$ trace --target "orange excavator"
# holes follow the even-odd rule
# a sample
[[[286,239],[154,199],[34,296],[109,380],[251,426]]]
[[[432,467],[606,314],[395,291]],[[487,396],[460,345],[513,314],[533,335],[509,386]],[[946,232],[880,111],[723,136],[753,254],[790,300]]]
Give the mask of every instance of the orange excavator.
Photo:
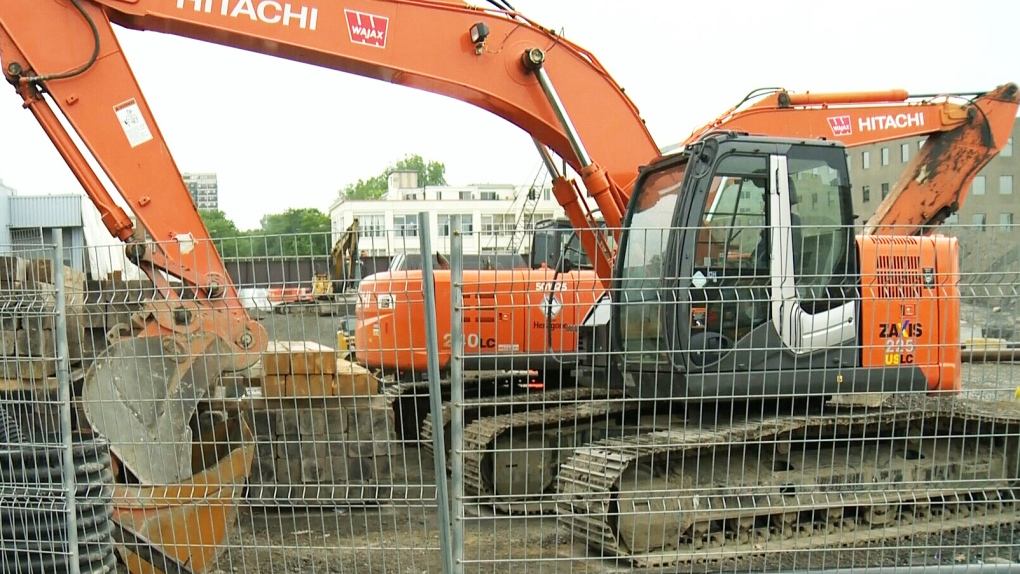
[[[258,360],[267,343],[265,330],[247,316],[202,223],[114,33],[114,26],[163,32],[308,63],[449,96],[488,110],[532,134],[542,154],[558,154],[580,178],[580,185],[557,173],[553,187],[601,288],[631,283],[629,250],[640,243],[628,228],[644,229],[643,212],[658,222],[677,196],[693,201],[718,174],[724,191],[740,178],[767,192],[773,245],[789,236],[789,177],[828,175],[839,204],[848,206],[849,190],[843,147],[832,141],[765,139],[711,132],[693,142],[690,150],[662,160],[634,105],[592,54],[498,2],[492,10],[439,0],[352,0],[348,2],[247,0],[0,0],[0,66],[24,106],[34,115],[99,210],[109,231],[126,243],[126,253],[153,281],[161,296],[140,312],[89,370],[79,397],[85,430],[107,438],[118,467],[114,516],[172,559],[200,572],[210,565],[235,508],[222,501],[238,495],[254,452],[241,423],[236,448],[225,450],[222,427],[210,430],[217,447],[191,429],[198,402],[211,393],[216,373],[243,370]],[[883,388],[954,389],[952,360],[918,352],[913,367],[889,368],[847,354],[848,392],[876,389],[861,382],[872,371]],[[789,331],[790,318],[805,321],[805,307],[783,284],[766,310],[774,315],[755,327],[778,325],[775,353],[785,345],[810,362],[830,353],[827,342],[852,348],[847,339],[805,338],[803,330]],[[925,263],[940,253],[933,274],[923,267],[922,292],[934,279],[938,293],[926,291],[924,302],[946,307],[945,322],[952,316],[952,241],[902,238],[887,243],[870,239],[861,253],[921,246]],[[609,519],[590,504],[586,513],[566,509],[574,528],[588,520],[587,540],[608,550],[637,555],[644,551],[625,526],[647,532],[646,524]],[[701,376],[647,368],[664,376],[647,383],[624,365],[619,380],[623,389],[665,389],[660,398],[678,397],[726,372],[718,369]],[[466,462],[471,487],[512,497],[520,494],[519,471],[493,476],[504,459],[486,454]],[[692,353],[688,339],[666,335],[670,360],[694,361],[710,352],[732,359],[712,311],[688,315],[713,326]],[[959,120],[942,113],[947,125],[974,126],[977,152],[1001,148],[1005,136],[983,107]],[[646,550],[667,556],[655,543],[673,549],[706,531],[698,513],[678,508],[669,515],[675,536],[658,537]],[[126,201],[143,230],[135,230],[59,120],[56,107]],[[620,507],[686,500],[685,491],[650,498],[616,483],[607,485],[609,502]],[[780,281],[804,255],[775,248],[767,258],[769,281]],[[572,421],[623,411],[621,402],[593,400],[576,408]],[[801,364],[765,363],[749,388],[767,387]],[[921,227],[937,216],[921,209],[904,188],[892,200]],[[701,281],[678,283],[687,269],[657,280],[684,297],[704,297]],[[543,464],[523,495],[544,494],[552,464]],[[763,161],[768,171],[721,164],[735,152]],[[546,433],[547,410],[527,424],[501,428]],[[150,561],[127,551],[122,553],[134,573],[153,571]],[[853,317],[876,308],[870,304],[840,306],[830,317]],[[876,417],[879,425],[935,411],[913,409]],[[991,93],[1016,110],[1016,88],[1011,85]],[[806,423],[791,419],[789,428],[840,423],[832,416]],[[704,209],[688,202],[680,212],[689,219],[701,216]],[[594,203],[610,234],[603,234],[581,188]],[[571,450],[580,437],[556,435],[557,445]],[[971,487],[944,474],[938,476],[961,492]],[[902,122],[888,116],[874,121],[885,130]],[[911,460],[913,476],[923,476],[927,462]],[[831,391],[831,384],[812,380],[800,384]],[[988,447],[985,456],[991,465],[1003,451]],[[742,434],[750,449],[764,435]],[[863,278],[859,269],[843,277],[851,284]],[[860,283],[862,298],[874,297],[870,284]],[[925,344],[941,331],[927,324]],[[612,320],[631,334],[632,320]],[[733,522],[743,536],[746,515]],[[580,464],[562,465],[576,476]],[[941,450],[924,460],[945,460]],[[710,525],[732,518],[710,516]],[[661,321],[641,319],[639,328]],[[680,254],[662,252],[663,262]],[[756,506],[760,515],[776,507]],[[695,253],[694,241],[680,248]],[[615,257],[615,243],[627,257]],[[896,335],[908,332],[901,320]],[[731,377],[729,386],[746,386]]]
[[[865,227],[866,234],[916,233],[933,228],[961,207],[973,177],[1002,149],[1013,125],[1017,107],[1014,87],[1006,85],[984,94],[911,96],[905,91],[797,94],[782,90],[751,93],[739,104],[696,131],[677,148],[697,141],[710,132],[724,131],[838,141],[850,148],[918,136],[928,136],[935,147],[926,146],[915,156]],[[468,313],[464,314],[466,369],[530,369],[542,372],[542,378],[559,379],[577,363],[578,325],[604,293],[608,275],[598,273],[599,260],[580,261],[581,249],[571,226],[548,221],[535,229],[530,260],[532,269],[472,272],[465,275]],[[363,279],[356,334],[359,362],[397,380],[414,380],[427,370],[425,335],[416,319],[424,311],[419,274],[382,273]],[[436,275],[439,330],[444,340],[449,332],[449,283],[446,274]],[[440,372],[447,370],[451,355],[449,345],[440,349]],[[546,155],[546,165],[561,186],[567,185]],[[619,202],[629,202],[629,193],[619,188]],[[555,301],[556,313],[550,313],[543,301]],[[609,243],[610,237],[601,237],[600,245]],[[592,108],[582,115],[601,113]]]

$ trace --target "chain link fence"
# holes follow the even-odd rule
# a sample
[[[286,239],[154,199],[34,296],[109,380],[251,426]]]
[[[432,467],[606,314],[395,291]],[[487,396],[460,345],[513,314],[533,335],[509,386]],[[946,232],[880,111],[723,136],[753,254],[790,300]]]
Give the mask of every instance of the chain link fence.
[[[191,274],[200,261],[256,251],[252,245],[149,244],[144,253],[183,253],[171,273],[145,273],[146,257],[128,258],[123,246],[90,246],[87,269],[66,267],[59,239],[0,259],[4,405],[0,413],[0,536],[5,572],[261,573],[348,572],[759,572],[878,568],[901,572],[928,568],[1009,570],[1020,561],[1016,500],[1020,467],[1019,334],[1020,229],[946,228],[960,239],[852,239],[829,225],[807,222],[796,250],[761,226],[676,228],[631,225],[628,235],[599,231],[620,245],[614,279],[596,277],[577,238],[555,226],[535,230],[529,253],[499,231],[465,229],[454,216],[436,231],[427,217],[361,238],[365,258],[391,257],[392,268],[321,288],[331,275],[326,236],[259,238],[290,273],[274,278],[268,262],[213,298],[223,283]],[[464,253],[465,233],[495,234],[478,253]]]

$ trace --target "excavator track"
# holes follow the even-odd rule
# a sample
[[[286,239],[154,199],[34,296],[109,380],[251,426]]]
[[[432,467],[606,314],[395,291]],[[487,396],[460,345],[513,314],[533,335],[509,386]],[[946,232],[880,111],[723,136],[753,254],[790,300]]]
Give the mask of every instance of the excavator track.
[[[464,380],[465,396],[476,397],[464,401],[464,490],[500,512],[511,514],[551,513],[556,510],[555,500],[548,498],[555,483],[556,462],[559,454],[554,446],[572,447],[590,442],[591,434],[577,428],[579,420],[591,425],[595,417],[608,417],[624,410],[622,391],[582,388],[500,394],[499,381],[514,381],[514,375],[497,377],[481,377]],[[392,382],[382,391],[399,424],[403,441],[416,441],[424,451],[433,456],[434,419],[429,409],[429,382]],[[443,402],[441,415],[447,451],[450,447],[449,425],[451,416],[450,383],[444,379],[440,386]],[[520,470],[503,475],[507,480],[497,479],[496,464]],[[570,437],[565,445],[562,436]]]
[[[601,389],[579,388],[499,396],[467,400],[464,405],[464,491],[498,511],[510,514],[527,514],[555,512],[555,500],[549,497],[555,483],[555,474],[560,451],[591,442],[592,432],[605,432],[614,426],[606,423],[612,416],[625,411],[622,392]],[[433,419],[430,413],[422,423],[422,448],[433,455]],[[445,427],[449,422],[451,405],[446,402],[443,406],[442,418]]]
[[[536,410],[481,418],[464,427],[464,491],[501,512],[511,514],[555,513],[556,505],[552,493],[561,453],[609,433],[615,427],[609,420],[626,409],[625,403],[613,400],[592,400]]]
[[[557,479],[558,520],[573,536],[604,554],[626,557],[638,568],[745,558],[773,552],[847,547],[948,530],[1016,522],[1017,485],[1020,451],[1020,409],[1008,404],[968,402],[954,398],[893,397],[885,407],[788,416],[762,417],[721,424],[700,424],[602,440],[578,449],[560,467]]]

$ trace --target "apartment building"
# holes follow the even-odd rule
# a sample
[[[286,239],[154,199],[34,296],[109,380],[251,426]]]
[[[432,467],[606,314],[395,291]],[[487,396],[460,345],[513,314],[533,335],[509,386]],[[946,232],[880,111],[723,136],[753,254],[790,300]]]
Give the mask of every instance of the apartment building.
[[[530,247],[530,229],[537,220],[564,217],[563,211],[553,197],[549,186],[537,188],[507,184],[485,184],[462,186],[419,186],[415,172],[395,172],[389,176],[387,193],[378,200],[356,200],[338,199],[329,208],[334,241],[358,218],[360,231],[359,248],[367,256],[389,256],[398,252],[416,253],[421,251],[417,215],[428,211],[432,250],[448,253],[450,249],[451,216],[460,215],[464,254],[513,251],[526,252]]]
[[[218,209],[218,185],[216,173],[183,173],[182,177],[197,208],[202,209]]]

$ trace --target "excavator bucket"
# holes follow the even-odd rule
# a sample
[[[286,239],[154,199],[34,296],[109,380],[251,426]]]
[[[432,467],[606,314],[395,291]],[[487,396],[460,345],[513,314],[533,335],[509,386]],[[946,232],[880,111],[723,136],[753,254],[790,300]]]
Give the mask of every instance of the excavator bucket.
[[[109,441],[111,449],[125,469],[141,484],[168,485],[177,484],[193,475],[192,455],[193,437],[189,423],[197,408],[199,400],[205,396],[221,371],[219,358],[226,348],[214,334],[198,332],[186,335],[131,337],[114,342],[97,359],[87,373],[82,392],[82,405],[90,427]]]
[[[113,499],[114,519],[119,526],[128,530],[151,546],[150,552],[144,552],[135,544],[125,543],[117,547],[131,574],[176,574],[180,572],[203,574],[213,565],[232,524],[236,521],[237,510],[255,453],[255,442],[251,431],[240,416],[234,416],[217,425],[196,442],[190,454],[196,474],[182,483],[167,486],[115,485]],[[166,568],[166,562],[170,562],[177,568]]]

